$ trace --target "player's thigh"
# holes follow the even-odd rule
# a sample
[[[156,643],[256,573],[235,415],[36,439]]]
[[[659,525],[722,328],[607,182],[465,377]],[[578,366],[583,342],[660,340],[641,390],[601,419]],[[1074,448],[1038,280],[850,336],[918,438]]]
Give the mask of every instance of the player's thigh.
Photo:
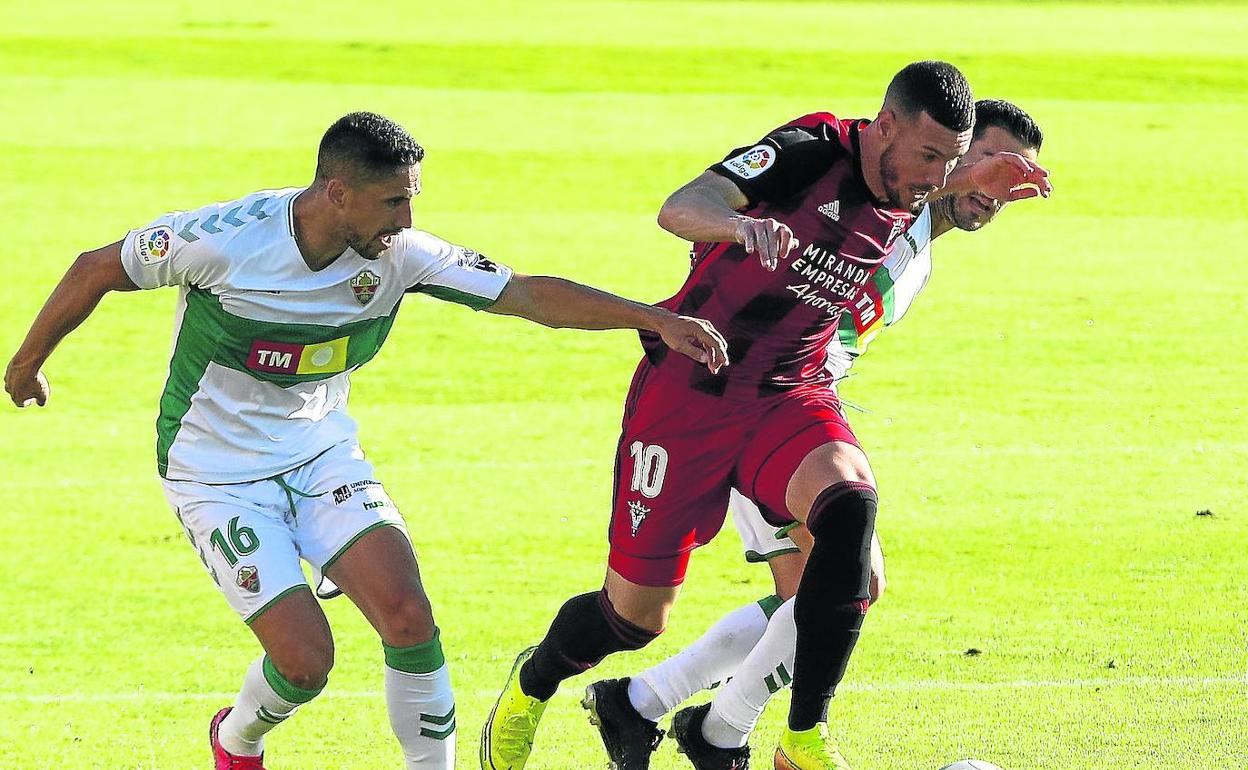
[[[435,629],[431,605],[423,587],[412,547],[405,533],[395,526],[382,526],[368,531],[351,545],[329,568],[327,575],[360,610],[387,644],[398,647],[412,646],[428,641],[433,637]]]
[[[164,485],[167,498],[206,569],[231,607],[246,623],[251,624],[282,598],[306,585],[299,561],[299,555],[290,526],[266,488],[271,482],[219,485],[167,481]]]
[[[285,483],[292,488],[297,512],[294,533],[300,552],[318,574],[318,594],[328,597],[340,591],[350,597],[389,645],[408,646],[429,640],[433,635],[432,613],[422,583],[405,522],[358,445],[348,443],[337,446],[286,477]]]
[[[304,466],[285,476],[284,482],[290,488],[296,514],[292,530],[301,555],[312,565],[317,578],[317,594],[322,598],[332,598],[340,593],[339,586],[326,577],[340,559],[370,532],[391,526],[406,534],[406,525],[396,505],[378,480],[374,469],[357,444],[345,443],[334,447]],[[412,576],[404,574],[405,582],[410,582]]]
[[[647,378],[644,364],[630,393],[616,459],[614,504],[609,532],[611,569],[632,584],[656,587],[678,586],[684,579],[690,551],[712,539],[723,525],[729,492],[729,481],[743,429],[741,420],[733,418],[731,408],[719,400],[693,392],[682,383],[666,382],[652,371]]]
[[[827,388],[808,388],[774,398],[749,437],[738,471],[742,491],[759,504],[763,515],[770,523],[779,525],[794,521],[805,521],[814,500],[825,488],[841,481],[861,481],[874,485],[869,465],[843,412],[835,392]]]

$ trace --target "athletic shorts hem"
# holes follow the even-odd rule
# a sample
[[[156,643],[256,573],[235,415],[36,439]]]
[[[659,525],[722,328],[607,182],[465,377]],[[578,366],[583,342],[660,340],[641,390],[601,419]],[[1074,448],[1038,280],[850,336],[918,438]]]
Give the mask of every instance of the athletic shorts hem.
[[[777,557],[788,554],[801,553],[799,548],[794,547],[792,548],[785,548],[765,553],[761,553],[751,550],[745,551],[745,560],[749,563],[766,563]]]
[[[323,565],[318,570],[323,576],[335,563],[342,556],[359,540],[367,534],[382,527],[390,526],[398,528],[402,532],[402,528],[398,522],[386,520],[370,523],[352,536],[325,561]]]
[[[608,566],[631,583],[651,587],[676,587],[684,582],[690,557],[690,551],[666,557],[639,557],[613,551],[609,554]]]

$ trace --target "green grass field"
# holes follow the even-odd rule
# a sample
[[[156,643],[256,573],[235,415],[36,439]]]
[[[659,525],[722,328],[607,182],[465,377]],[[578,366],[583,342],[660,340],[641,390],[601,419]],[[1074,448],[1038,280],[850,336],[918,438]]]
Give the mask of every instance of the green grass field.
[[[942,238],[931,285],[905,322],[878,341],[843,394],[872,411],[853,418],[879,478],[891,590],[873,613],[832,717],[843,747],[860,770],[929,770],[970,755],[1016,770],[1237,769],[1248,766],[1245,631],[1248,627],[1248,415],[1246,409],[1248,186],[1248,10],[1238,4],[859,4],[716,2],[369,3],[366,11],[318,3],[2,2],[0,8],[0,200],[6,238],[0,352],[7,361],[44,298],[75,256],[167,211],[309,180],[319,134],[344,111],[373,108],[403,122],[429,150],[416,224],[529,272],[561,274],[654,302],[682,281],[686,246],[653,224],[663,197],[723,153],[806,111],[871,116],[892,73],[912,59],[947,57],[966,71],[978,95],[1014,99],[1042,122],[1056,196],[1015,205],[985,233]],[[155,401],[165,379],[174,291],[111,296],[47,364],[54,399],[45,411],[0,408],[0,455],[6,479],[0,524],[0,768],[207,768],[207,719],[230,700],[258,646],[218,595],[166,506],[153,466]],[[409,520],[452,663],[459,704],[459,768],[476,768],[476,733],[516,651],[540,638],[561,602],[601,581],[612,462],[622,397],[639,351],[632,334],[556,332],[419,298],[408,302],[386,351],[355,379],[354,411],[371,457]],[[339,659],[326,693],[268,739],[272,768],[398,768],[401,760],[385,719],[378,641],[352,606],[328,603]],[[641,653],[610,658],[598,673],[624,675],[679,649],[725,612],[770,591],[766,570],[744,564],[731,528],[696,559],[668,633]],[[605,755],[576,700],[586,677],[571,682],[547,712],[532,770],[606,767]],[[778,697],[755,738],[756,766],[766,767],[788,703]],[[689,766],[665,741],[655,770]]]

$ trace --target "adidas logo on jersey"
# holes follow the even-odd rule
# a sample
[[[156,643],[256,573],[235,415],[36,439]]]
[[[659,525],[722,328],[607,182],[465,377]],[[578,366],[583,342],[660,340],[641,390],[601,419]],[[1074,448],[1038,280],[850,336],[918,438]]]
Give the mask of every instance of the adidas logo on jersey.
[[[833,221],[839,221],[840,215],[840,204],[839,199],[822,205],[817,208],[818,212],[826,216]]]

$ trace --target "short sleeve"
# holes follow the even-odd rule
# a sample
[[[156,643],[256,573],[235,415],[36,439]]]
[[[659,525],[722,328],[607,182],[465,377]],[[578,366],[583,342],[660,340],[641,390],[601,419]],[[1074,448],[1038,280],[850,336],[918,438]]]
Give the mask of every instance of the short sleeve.
[[[130,231],[122,242],[121,262],[128,276],[139,288],[150,289],[166,286],[197,284],[206,272],[211,252],[198,236],[191,235],[192,241],[185,234],[187,225],[194,223],[194,213],[176,212],[162,216],[143,228]]]
[[[763,202],[776,202],[789,199],[801,192],[829,170],[841,153],[839,142],[828,133],[828,124],[799,119],[768,134],[756,144],[735,149],[722,161],[709,167],[709,171],[721,175],[734,183],[753,205]]]
[[[487,308],[497,300],[513,274],[511,269],[471,249],[450,243],[426,233],[419,233],[408,254],[410,281],[408,291],[427,294],[438,299],[464,305],[476,310]]]

